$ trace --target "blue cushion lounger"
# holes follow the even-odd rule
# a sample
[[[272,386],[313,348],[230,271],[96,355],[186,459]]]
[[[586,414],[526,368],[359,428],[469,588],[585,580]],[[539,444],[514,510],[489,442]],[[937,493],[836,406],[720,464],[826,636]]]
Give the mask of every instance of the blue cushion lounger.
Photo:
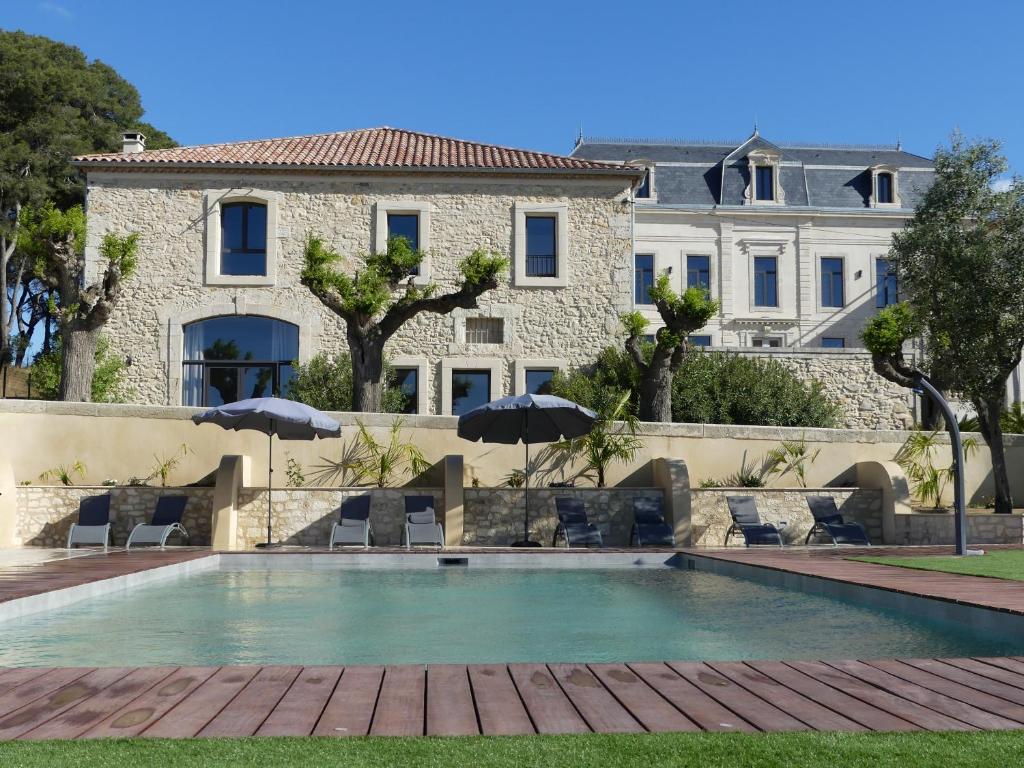
[[[185,496],[160,496],[150,523],[141,523],[135,526],[128,538],[125,549],[130,549],[133,545],[146,544],[158,545],[163,548],[169,535],[176,532],[181,534],[188,540],[188,533],[180,523],[189,498]]]
[[[806,500],[815,522],[808,534],[805,541],[805,546],[816,534],[823,534],[831,538],[833,546],[844,544],[867,546],[872,546],[865,530],[860,523],[854,521],[845,522],[836,505],[834,498],[829,496],[808,496]]]
[[[444,535],[442,525],[436,521],[434,496],[430,495],[415,495],[404,498],[406,521],[403,531],[404,544],[408,550],[415,544],[423,544],[440,547],[444,547]]]
[[[369,519],[371,498],[369,494],[347,497],[340,506],[339,520],[333,524],[329,544],[329,550],[333,550],[335,544],[354,544],[369,547],[374,539]]]
[[[86,497],[80,500],[78,516],[78,521],[72,524],[67,541],[67,548],[71,549],[75,544],[102,544],[105,551],[108,547],[110,527],[110,506],[111,498],[109,494]]]
[[[597,527],[589,522],[583,501],[577,498],[563,497],[556,497],[555,501],[558,520],[551,545],[556,547],[560,535],[564,539],[564,547],[589,546],[604,546],[601,534]]]
[[[649,497],[637,497],[633,499],[634,518],[630,540],[631,545],[639,547],[644,546],[675,546],[674,531],[665,521],[663,513],[663,501],[661,497],[653,496]]]
[[[772,523],[762,523],[757,510],[754,497],[748,496],[731,496],[726,498],[733,522],[726,534],[725,541],[726,547],[732,534],[737,533],[741,534],[747,547],[754,545],[768,545],[783,546],[783,541],[779,530]]]

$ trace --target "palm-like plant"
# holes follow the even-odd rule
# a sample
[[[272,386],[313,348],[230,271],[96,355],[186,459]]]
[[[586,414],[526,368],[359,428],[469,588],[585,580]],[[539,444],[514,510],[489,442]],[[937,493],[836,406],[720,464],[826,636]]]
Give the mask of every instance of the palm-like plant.
[[[358,431],[351,444],[345,448],[341,460],[334,462],[329,460],[317,467],[313,477],[320,485],[338,477],[350,479],[345,485],[374,485],[382,488],[388,486],[399,473],[408,473],[415,477],[430,467],[429,463],[415,444],[403,440],[402,429],[404,422],[402,418],[396,418],[391,425],[387,442],[378,442],[362,421],[357,421]]]
[[[939,509],[943,492],[955,474],[955,464],[951,462],[948,467],[936,467],[935,462],[935,452],[947,447],[938,440],[938,431],[928,432],[914,430],[896,454],[894,460],[904,471],[916,498],[923,503],[932,503],[934,509]],[[963,439],[963,446],[965,459],[974,453],[978,447],[978,440],[972,437]]]
[[[782,441],[778,447],[768,452],[766,460],[767,473],[777,475],[781,477],[791,473],[796,477],[800,487],[807,488],[806,475],[807,469],[816,459],[820,453],[820,448],[811,451],[806,443],[805,437],[803,435],[799,441]]]
[[[84,463],[80,461],[76,461],[70,465],[59,465],[40,474],[39,481],[45,481],[51,478],[55,478],[64,486],[70,486],[74,485],[73,476],[78,475],[80,479],[84,477],[86,470]]]
[[[553,444],[550,448],[552,456],[574,462],[579,460],[582,464],[576,477],[587,477],[595,481],[598,487],[604,487],[607,467],[615,461],[632,461],[643,443],[634,435],[639,422],[629,403],[630,393],[619,391],[611,392],[603,391],[597,407],[598,418],[587,435]]]

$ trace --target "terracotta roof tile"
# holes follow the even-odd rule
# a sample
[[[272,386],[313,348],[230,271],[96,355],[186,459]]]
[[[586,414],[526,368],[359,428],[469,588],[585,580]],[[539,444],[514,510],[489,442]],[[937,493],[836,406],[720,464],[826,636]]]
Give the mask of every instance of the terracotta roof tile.
[[[254,165],[283,168],[292,167],[410,169],[464,169],[468,170],[511,169],[555,171],[618,171],[626,174],[639,172],[619,164],[497,146],[386,127],[295,137],[193,146],[137,152],[83,155],[73,159],[79,165],[157,166],[162,165]]]

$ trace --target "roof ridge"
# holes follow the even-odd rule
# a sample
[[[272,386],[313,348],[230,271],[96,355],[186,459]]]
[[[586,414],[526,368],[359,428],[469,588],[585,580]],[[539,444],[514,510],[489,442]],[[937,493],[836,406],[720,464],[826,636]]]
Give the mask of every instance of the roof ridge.
[[[581,145],[589,143],[653,145],[672,146],[698,146],[732,148],[737,148],[747,143],[751,137],[735,141],[699,139],[644,138],[614,137],[587,137],[582,138]],[[798,141],[775,141],[765,138],[763,134],[759,137],[783,149],[819,149],[875,151],[897,151],[912,155],[916,154],[894,144],[871,144],[812,142]],[[914,155],[926,159],[919,155]]]

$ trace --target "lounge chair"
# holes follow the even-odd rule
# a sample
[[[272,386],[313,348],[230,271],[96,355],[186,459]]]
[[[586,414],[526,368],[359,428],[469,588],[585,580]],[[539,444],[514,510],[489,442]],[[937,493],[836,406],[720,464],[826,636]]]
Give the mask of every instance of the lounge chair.
[[[598,528],[593,524],[589,522],[583,501],[577,498],[565,497],[556,497],[555,501],[558,520],[552,542],[553,547],[558,545],[559,536],[563,538],[565,547],[586,546],[594,545],[599,547],[603,546],[602,536]]]
[[[102,544],[105,551],[108,547],[110,528],[110,506],[111,498],[109,494],[81,498],[79,506],[78,521],[72,524],[68,534],[67,543],[67,548],[71,549],[76,544]]]
[[[733,521],[726,534],[724,546],[728,546],[730,537],[735,533],[741,534],[747,547],[754,545],[770,545],[783,546],[783,541],[779,529],[771,523],[763,523],[760,519],[754,497],[748,496],[732,496],[727,498],[728,507]]]
[[[371,498],[369,494],[347,497],[341,504],[339,520],[333,524],[328,549],[333,550],[335,544],[355,544],[369,547],[373,539],[373,534],[369,519]]]
[[[434,507],[434,497],[430,495],[405,496],[405,505],[406,521],[403,532],[404,545],[408,549],[417,544],[421,544],[444,547],[444,538],[443,527],[436,519]]]
[[[130,549],[133,545],[146,544],[158,545],[163,549],[167,539],[171,534],[176,532],[182,534],[188,540],[188,533],[180,523],[189,498],[185,496],[160,496],[150,522],[137,524],[131,532],[126,543],[126,549]]]
[[[836,505],[834,498],[829,496],[808,496],[806,500],[814,520],[814,524],[808,533],[805,542],[805,546],[816,534],[823,534],[829,537],[832,541],[833,546],[844,544],[871,546],[866,530],[860,523],[855,521],[845,522]]]
[[[663,503],[661,497],[637,497],[633,499],[634,520],[631,531],[630,542],[632,546],[675,546],[674,531],[666,522],[663,513]]]

